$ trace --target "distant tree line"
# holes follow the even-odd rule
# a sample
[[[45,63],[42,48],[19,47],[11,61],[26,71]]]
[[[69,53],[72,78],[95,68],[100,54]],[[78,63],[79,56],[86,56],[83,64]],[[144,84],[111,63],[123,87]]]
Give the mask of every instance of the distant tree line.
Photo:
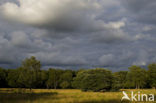
[[[15,69],[6,69],[0,68],[0,88],[30,88],[28,89],[37,88],[58,89],[80,89],[84,91],[106,91],[124,89],[130,89],[134,88],[138,89],[143,88],[156,88],[156,64],[154,63],[148,65],[148,70],[144,69],[139,66],[132,65],[134,66],[129,67],[129,71],[121,71],[113,73],[109,70],[101,68],[91,69],[86,70],[82,69],[81,69],[77,71],[71,70],[67,70],[55,69],[51,68],[47,70],[42,70],[40,61],[36,60],[36,58],[32,56],[31,58],[27,58],[23,61],[21,66],[19,68]]]

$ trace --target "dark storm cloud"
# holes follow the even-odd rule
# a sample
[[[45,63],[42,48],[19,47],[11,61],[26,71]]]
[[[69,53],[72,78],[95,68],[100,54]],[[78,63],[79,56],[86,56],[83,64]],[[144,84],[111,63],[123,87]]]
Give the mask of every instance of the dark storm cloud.
[[[11,21],[18,22],[40,28],[48,29],[48,30],[62,34],[66,32],[71,32],[75,31],[76,33],[79,32],[90,32],[99,31],[111,28],[121,28],[119,27],[124,25],[122,24],[117,22],[113,22],[107,23],[104,21],[96,18],[102,13],[100,12],[102,12],[110,6],[118,5],[118,3],[117,3],[112,0],[111,1],[105,0],[107,1],[89,0],[88,1],[82,0],[77,1],[69,0],[52,0],[54,1],[48,0],[30,0],[24,1],[26,0],[20,0],[19,2],[19,6],[15,3],[8,2],[2,5],[1,6],[1,12],[5,18]]]
[[[131,16],[138,21],[143,23],[152,24],[156,24],[156,1],[154,0],[149,0],[151,1],[147,0],[121,0],[123,4],[123,5],[129,12],[130,13],[129,16]]]
[[[114,70],[126,69],[129,65],[139,65],[143,66],[151,62],[156,61],[156,50],[155,45],[156,41],[155,30],[156,26],[155,25],[156,20],[155,17],[155,9],[156,5],[155,0],[96,0],[77,0],[79,1],[71,0],[12,0],[0,0],[0,12],[4,15],[0,15],[0,66],[10,67],[15,66],[15,67],[19,66],[21,61],[26,57],[35,56],[41,61],[44,67],[78,68],[107,67]]]

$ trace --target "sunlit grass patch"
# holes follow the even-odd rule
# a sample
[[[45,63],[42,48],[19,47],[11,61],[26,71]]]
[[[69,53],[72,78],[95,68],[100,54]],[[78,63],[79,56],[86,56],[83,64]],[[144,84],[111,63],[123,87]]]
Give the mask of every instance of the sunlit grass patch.
[[[131,91],[137,92],[139,91],[143,93],[148,93],[146,94],[152,93],[156,94],[156,92],[155,90],[147,89],[148,90],[144,89],[137,90],[133,89],[125,89],[118,92],[82,92],[81,90],[73,89],[56,89],[58,90],[52,89],[32,89],[31,93],[29,89],[20,90],[18,89],[7,89],[3,88],[5,89],[0,89],[0,103],[139,103],[139,102],[133,102],[126,101],[121,102],[122,95],[123,97],[122,91],[126,91],[129,95]],[[19,91],[23,91],[24,92],[19,92]],[[152,103],[150,102],[146,102],[147,103]],[[144,102],[140,102],[141,103],[145,103]]]

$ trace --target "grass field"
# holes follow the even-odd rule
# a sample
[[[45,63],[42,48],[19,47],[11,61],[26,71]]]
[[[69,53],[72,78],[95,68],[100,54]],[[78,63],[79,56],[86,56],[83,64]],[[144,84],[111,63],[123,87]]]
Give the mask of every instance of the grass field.
[[[122,92],[122,90],[119,92],[83,92],[79,90],[71,89],[62,90],[44,89],[33,89],[31,94],[29,89],[0,89],[0,103],[131,103],[129,102],[121,102],[121,99],[123,95]],[[140,91],[141,93],[145,93],[149,94],[152,93],[156,94],[156,90],[134,90],[130,89],[132,90],[123,90],[126,91],[128,93],[130,93],[130,91],[136,91],[134,92]],[[139,102],[142,103],[156,103],[156,102]],[[138,102],[132,102],[135,103],[140,103]]]

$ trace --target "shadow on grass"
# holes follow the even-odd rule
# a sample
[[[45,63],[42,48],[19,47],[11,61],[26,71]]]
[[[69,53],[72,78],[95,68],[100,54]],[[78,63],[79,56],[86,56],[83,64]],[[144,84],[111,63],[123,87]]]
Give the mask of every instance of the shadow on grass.
[[[55,92],[52,93],[0,93],[0,103],[27,103],[29,100],[29,103],[33,103],[33,101],[34,101],[41,98],[47,99],[52,97],[51,96],[57,95],[57,93]]]

